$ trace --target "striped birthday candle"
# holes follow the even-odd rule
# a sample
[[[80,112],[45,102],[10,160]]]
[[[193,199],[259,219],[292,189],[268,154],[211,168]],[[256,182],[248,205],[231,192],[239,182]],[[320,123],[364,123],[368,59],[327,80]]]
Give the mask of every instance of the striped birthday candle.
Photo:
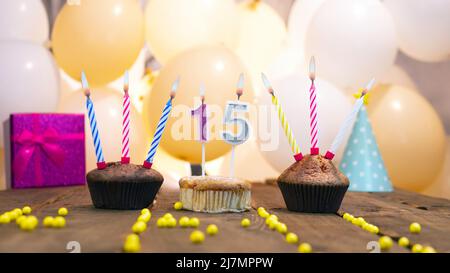
[[[122,136],[122,150],[121,163],[124,164],[128,164],[130,161],[130,108],[131,110],[130,101],[130,97],[128,92],[129,86],[129,80],[128,71],[125,72],[124,81],[124,90],[123,109],[123,113]]]
[[[261,73],[262,80],[265,87],[271,95],[272,97],[272,103],[276,108],[279,119],[284,132],[290,146],[294,154],[294,157],[296,161],[298,161],[302,160],[303,156],[300,150],[295,138],[292,130],[288,122],[284,112],[272,87],[270,83],[264,73]]]
[[[152,167],[153,161],[155,155],[163,133],[172,108],[172,101],[174,98],[179,85],[179,77],[172,85],[170,97],[164,108],[156,129],[155,133],[145,160],[143,164],[144,167],[149,169]]]
[[[311,155],[319,155],[318,140],[318,129],[317,106],[317,97],[315,85],[314,83],[315,79],[315,62],[314,57],[311,57],[309,67],[309,75],[311,82],[309,93],[310,103],[310,134],[311,146],[310,151]]]
[[[105,162],[100,139],[97,122],[95,114],[94,107],[93,103],[90,97],[90,91],[89,86],[84,72],[83,70],[81,80],[82,78],[82,85],[86,98],[86,104],[91,131],[94,144],[95,152],[97,160],[97,169],[103,169],[107,167]]]

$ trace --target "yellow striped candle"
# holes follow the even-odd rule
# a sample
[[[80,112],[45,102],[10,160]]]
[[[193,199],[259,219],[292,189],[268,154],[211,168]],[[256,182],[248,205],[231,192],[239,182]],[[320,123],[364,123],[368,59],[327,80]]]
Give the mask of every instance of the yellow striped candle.
[[[265,87],[271,95],[272,97],[272,103],[276,108],[279,119],[284,132],[288,140],[288,142],[294,154],[294,157],[296,161],[300,161],[303,157],[302,153],[300,151],[299,147],[293,134],[293,132],[287,121],[286,116],[277,97],[275,96],[274,91],[267,78],[263,72],[261,75],[263,83]]]

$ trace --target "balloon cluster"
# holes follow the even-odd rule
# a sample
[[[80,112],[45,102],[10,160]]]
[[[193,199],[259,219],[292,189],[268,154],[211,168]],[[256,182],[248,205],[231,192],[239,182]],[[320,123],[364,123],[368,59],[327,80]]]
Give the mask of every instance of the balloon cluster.
[[[299,102],[307,101],[305,62],[314,54],[320,68],[320,78],[316,80],[321,119],[320,143],[328,145],[353,102],[349,95],[374,76],[380,84],[373,92],[373,102],[368,105],[369,115],[391,178],[396,186],[417,190],[423,189],[432,181],[444,164],[445,136],[442,124],[434,110],[417,91],[413,80],[394,62],[398,49],[418,60],[429,62],[448,60],[450,55],[450,4],[444,0],[296,0],[291,9],[287,25],[272,7],[260,0],[235,1],[231,0],[200,1],[196,0],[148,0],[144,10],[138,0],[83,0],[79,6],[68,0],[56,17],[49,42],[49,22],[41,0],[2,1],[0,12],[0,81],[1,87],[0,118],[3,122],[10,113],[24,111],[47,112],[57,110],[64,112],[85,112],[79,78],[83,69],[89,77],[98,110],[101,131],[113,131],[118,123],[108,121],[121,115],[114,109],[120,109],[120,77],[127,68],[130,72],[130,94],[133,100],[131,135],[136,146],[133,151],[145,153],[145,139],[154,129],[171,83],[178,75],[183,78],[175,105],[192,105],[201,82],[210,93],[208,103],[224,106],[226,100],[232,99],[235,82],[240,73],[246,74],[244,101],[252,102],[255,107],[269,107],[270,99],[260,86],[259,73],[265,71],[273,82],[293,130],[301,145],[309,143],[308,132],[307,106],[298,107]],[[260,152],[264,141],[258,134],[237,149],[237,175],[250,179],[262,179],[276,174],[288,166],[292,157],[282,131],[277,122],[268,135],[281,141],[276,149]],[[199,162],[199,144],[193,141],[176,139],[171,132],[161,142],[160,162],[170,162],[172,171],[183,172],[184,161]],[[228,167],[229,146],[218,140],[208,143],[209,173],[218,174]],[[104,152],[108,158],[119,157],[120,137],[105,138]],[[150,52],[162,68],[156,72],[144,69]],[[253,108],[250,118],[253,127],[259,127],[262,116]],[[168,130],[172,130],[179,114],[175,108],[168,122]],[[95,158],[88,158],[88,168],[95,168]],[[321,114],[331,109],[334,115]],[[223,119],[220,112],[214,119]],[[53,54],[45,47],[51,47]]]

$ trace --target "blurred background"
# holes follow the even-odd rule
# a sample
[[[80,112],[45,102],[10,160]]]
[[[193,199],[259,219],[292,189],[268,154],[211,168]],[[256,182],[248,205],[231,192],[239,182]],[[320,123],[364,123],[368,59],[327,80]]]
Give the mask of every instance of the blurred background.
[[[84,97],[80,88],[80,72],[84,69],[93,88],[93,99],[98,117],[106,158],[120,158],[120,137],[115,138],[107,133],[121,131],[120,113],[122,102],[123,73],[128,68],[130,72],[130,93],[132,100],[131,148],[133,161],[140,162],[144,157],[172,82],[180,74],[182,79],[176,104],[192,107],[201,81],[206,85],[208,103],[224,106],[226,101],[233,99],[236,80],[242,71],[246,77],[243,100],[255,106],[269,106],[270,98],[260,83],[260,72],[265,72],[273,84],[302,150],[308,151],[309,135],[308,104],[304,103],[309,86],[307,66],[310,56],[315,56],[317,67],[317,81],[320,145],[323,152],[329,146],[355,100],[353,95],[373,77],[378,81],[366,105],[370,123],[387,172],[394,186],[434,196],[450,198],[450,80],[450,2],[445,0],[252,0],[248,1],[216,0],[8,0],[0,2],[0,82],[1,88],[0,117],[3,123],[12,112],[85,112]],[[279,148],[271,151],[261,150],[262,136],[254,129],[249,140],[236,148],[236,175],[252,181],[262,181],[275,178],[292,162],[292,155],[279,124],[265,138],[279,137]],[[190,163],[199,163],[199,143],[187,141],[176,141],[167,130],[155,160],[155,167],[164,174],[168,186],[176,187],[179,177],[190,174]],[[207,144],[207,173],[228,175],[231,157],[229,145],[219,140]],[[87,169],[95,168],[95,158],[91,138],[87,132]],[[253,128],[259,128],[264,120],[256,107],[247,115]],[[350,142],[339,149],[335,164],[345,160],[344,150],[358,149],[357,143]],[[5,171],[3,143],[0,147],[1,176]],[[168,124],[169,130],[176,120],[172,115]],[[6,188],[3,177],[0,189]]]

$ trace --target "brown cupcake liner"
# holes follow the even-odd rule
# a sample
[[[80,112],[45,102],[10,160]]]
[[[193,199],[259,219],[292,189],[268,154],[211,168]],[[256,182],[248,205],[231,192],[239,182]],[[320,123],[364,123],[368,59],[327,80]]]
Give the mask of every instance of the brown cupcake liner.
[[[158,182],[153,181],[149,182],[127,182],[123,181],[119,182],[103,181],[87,181],[88,186],[93,204],[97,208],[106,209],[135,210],[145,208],[152,204],[157,193],[162,185],[162,181]]]
[[[288,210],[300,212],[317,213],[334,213],[338,211],[348,187],[348,185],[317,185],[293,183],[289,183],[278,181],[278,185],[281,191]]]

